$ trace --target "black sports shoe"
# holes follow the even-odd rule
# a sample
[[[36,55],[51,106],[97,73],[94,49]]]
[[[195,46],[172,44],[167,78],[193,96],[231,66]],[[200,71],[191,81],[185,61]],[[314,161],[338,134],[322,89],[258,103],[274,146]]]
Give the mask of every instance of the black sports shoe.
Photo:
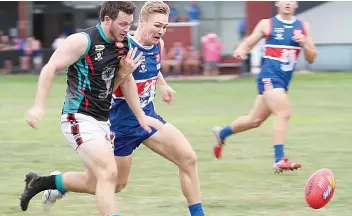
[[[25,212],[28,208],[29,203],[32,198],[41,191],[40,188],[40,181],[38,181],[40,177],[39,175],[33,172],[28,172],[25,177],[25,187],[24,191],[21,195],[20,200],[21,209]]]

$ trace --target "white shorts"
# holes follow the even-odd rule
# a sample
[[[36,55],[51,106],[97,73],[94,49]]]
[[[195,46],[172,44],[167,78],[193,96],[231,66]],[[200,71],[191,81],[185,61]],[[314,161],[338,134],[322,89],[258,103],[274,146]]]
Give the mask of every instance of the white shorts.
[[[113,145],[111,140],[110,123],[109,121],[104,122],[102,121],[98,121],[94,118],[83,114],[75,113],[73,114],[63,114],[61,117],[61,126],[64,137],[65,137],[75,150],[82,144],[90,140],[95,139],[100,137],[104,137],[107,141],[113,151]]]

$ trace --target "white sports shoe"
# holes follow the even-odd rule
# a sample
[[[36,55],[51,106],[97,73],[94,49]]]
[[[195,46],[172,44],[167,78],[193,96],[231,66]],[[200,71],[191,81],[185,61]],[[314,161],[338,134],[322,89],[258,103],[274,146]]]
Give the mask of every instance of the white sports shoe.
[[[64,196],[57,190],[50,189],[48,190],[43,191],[42,199],[43,211],[47,212],[50,211],[53,205],[56,201],[57,200],[62,198]],[[54,171],[50,173],[50,175],[54,175],[61,174],[61,172],[59,171]]]

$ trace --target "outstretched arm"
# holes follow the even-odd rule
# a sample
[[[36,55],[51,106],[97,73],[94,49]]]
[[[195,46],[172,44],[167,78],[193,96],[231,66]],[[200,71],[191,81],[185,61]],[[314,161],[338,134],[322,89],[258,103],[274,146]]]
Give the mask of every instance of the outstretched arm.
[[[88,45],[88,40],[87,36],[81,33],[77,33],[70,36],[66,38],[64,42],[58,47],[52,55],[48,62],[42,69],[39,78],[37,90],[35,100],[35,106],[40,106],[38,107],[44,108],[50,90],[52,85],[53,80],[57,71],[61,71],[73,64],[84,54],[87,49]]]
[[[26,121],[32,128],[37,129],[40,121],[44,115],[44,110],[48,95],[51,88],[53,80],[57,71],[63,70],[69,66],[75,63],[88,49],[89,40],[87,36],[81,33],[77,33],[68,37],[55,51],[51,57],[49,61],[42,69],[39,78],[35,100],[34,105],[29,111],[27,115]]]

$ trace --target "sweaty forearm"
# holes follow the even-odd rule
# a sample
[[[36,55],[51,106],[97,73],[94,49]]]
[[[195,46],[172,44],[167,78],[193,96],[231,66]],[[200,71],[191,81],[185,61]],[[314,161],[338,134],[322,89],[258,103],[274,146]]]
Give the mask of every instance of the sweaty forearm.
[[[55,76],[56,70],[57,69],[53,66],[48,64],[44,66],[40,74],[39,78],[35,100],[35,106],[45,107],[43,106],[45,106],[48,95],[51,89],[53,80]]]
[[[138,92],[137,87],[134,79],[132,75],[129,75],[129,76],[125,78],[121,84],[121,90],[124,96],[127,103],[131,109],[134,114],[136,115],[137,119],[144,115],[144,112],[141,107]]]

